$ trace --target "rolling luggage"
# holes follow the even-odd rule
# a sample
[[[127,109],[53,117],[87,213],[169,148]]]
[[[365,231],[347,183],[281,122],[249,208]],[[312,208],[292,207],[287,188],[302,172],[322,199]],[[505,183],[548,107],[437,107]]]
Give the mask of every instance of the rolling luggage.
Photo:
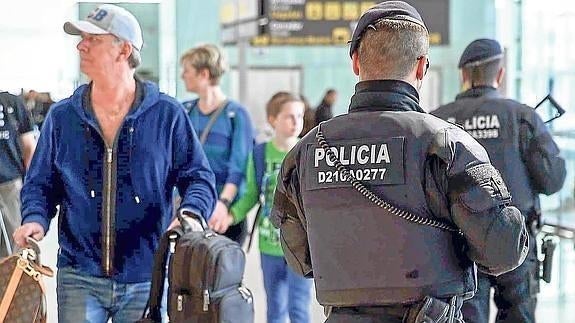
[[[161,322],[161,315],[160,306],[165,278],[165,272],[168,250],[170,250],[170,257],[168,269],[168,314],[170,322],[213,323],[252,323],[254,318],[253,298],[251,292],[242,283],[245,266],[245,255],[239,244],[224,236],[210,230],[202,217],[184,211],[179,216],[182,227],[169,231],[163,236],[154,260],[154,271],[148,309],[144,314],[147,322]],[[200,222],[204,231],[192,231],[185,217],[190,217]]]

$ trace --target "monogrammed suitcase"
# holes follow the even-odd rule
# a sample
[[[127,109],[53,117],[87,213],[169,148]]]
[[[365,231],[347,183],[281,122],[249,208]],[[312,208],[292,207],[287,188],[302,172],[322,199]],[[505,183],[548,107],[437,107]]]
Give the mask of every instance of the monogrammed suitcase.
[[[48,267],[41,265],[39,259],[39,248],[37,244],[34,240],[30,239],[29,243],[31,247],[24,248],[15,254],[0,260],[0,322],[21,323],[35,323],[46,322],[46,311],[45,288],[43,282],[43,276],[53,277],[53,271]]]

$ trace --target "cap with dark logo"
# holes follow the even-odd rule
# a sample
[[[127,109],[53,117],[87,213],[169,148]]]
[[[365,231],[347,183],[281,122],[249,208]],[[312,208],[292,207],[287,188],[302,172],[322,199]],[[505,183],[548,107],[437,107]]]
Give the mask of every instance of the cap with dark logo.
[[[410,5],[402,1],[384,1],[372,7],[362,14],[357,24],[350,41],[350,57],[353,53],[359,47],[360,39],[367,28],[376,28],[372,25],[381,20],[401,20],[413,22],[427,29],[420,15],[416,9]]]
[[[65,32],[71,35],[79,35],[83,32],[90,34],[112,34],[123,40],[130,42],[133,47],[140,51],[142,50],[143,40],[141,28],[136,18],[127,10],[118,6],[107,4],[103,4],[90,13],[85,20],[70,22],[66,22],[63,27]]]
[[[496,40],[490,39],[477,39],[470,43],[465,49],[459,60],[458,68],[467,67],[478,66],[483,64],[503,57],[503,51],[501,45]]]

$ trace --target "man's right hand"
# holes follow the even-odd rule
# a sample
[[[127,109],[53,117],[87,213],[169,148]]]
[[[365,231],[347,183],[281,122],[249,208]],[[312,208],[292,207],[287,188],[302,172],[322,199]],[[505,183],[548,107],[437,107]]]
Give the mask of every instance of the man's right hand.
[[[31,237],[38,241],[42,240],[45,235],[44,227],[38,223],[34,222],[30,222],[23,225],[16,229],[13,235],[13,238],[16,245],[22,248],[27,246],[27,242],[26,238]]]

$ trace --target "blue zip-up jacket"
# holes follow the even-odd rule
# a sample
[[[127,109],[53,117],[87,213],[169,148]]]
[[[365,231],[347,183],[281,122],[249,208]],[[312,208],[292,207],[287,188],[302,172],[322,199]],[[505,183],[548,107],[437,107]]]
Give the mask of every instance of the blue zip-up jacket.
[[[73,96],[54,105],[46,118],[35,153],[22,190],[22,223],[36,222],[41,224],[47,233],[51,218],[56,215],[55,207],[60,204],[58,268],[70,266],[97,277],[110,277],[121,283],[151,281],[154,251],[172,216],[172,188],[177,187],[182,197],[181,207],[189,209],[207,219],[212,213],[216,199],[214,175],[183,107],[174,99],[160,92],[154,83],[138,81],[138,92],[142,94],[126,117],[118,132],[113,148],[107,147],[100,133],[98,124],[89,107],[89,86],[83,85],[76,90]]]

